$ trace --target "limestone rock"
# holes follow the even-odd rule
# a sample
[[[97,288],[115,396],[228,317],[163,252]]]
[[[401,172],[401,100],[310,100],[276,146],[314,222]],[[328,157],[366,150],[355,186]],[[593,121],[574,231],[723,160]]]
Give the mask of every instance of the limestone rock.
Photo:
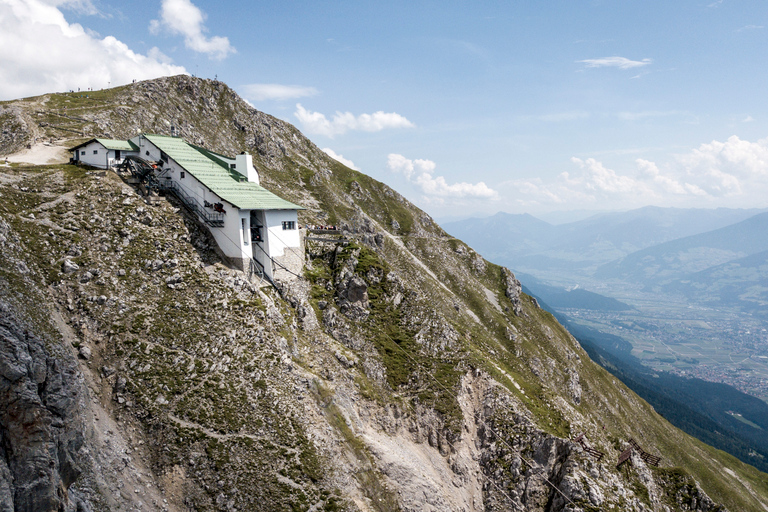
[[[84,425],[79,413],[80,399],[87,392],[77,384],[77,363],[63,353],[51,354],[44,341],[33,334],[25,333],[6,305],[0,303],[0,435],[4,448],[0,453],[0,504],[3,510],[33,511],[70,510],[72,505],[68,498],[68,490],[81,473],[78,452],[84,442]]]
[[[516,315],[520,316],[523,311],[520,296],[522,292],[522,288],[521,284],[510,270],[502,266],[502,276],[504,280],[505,294],[512,304],[513,309]]]
[[[62,264],[62,272],[66,274],[68,274],[76,271],[79,270],[79,266],[70,260],[66,259]]]

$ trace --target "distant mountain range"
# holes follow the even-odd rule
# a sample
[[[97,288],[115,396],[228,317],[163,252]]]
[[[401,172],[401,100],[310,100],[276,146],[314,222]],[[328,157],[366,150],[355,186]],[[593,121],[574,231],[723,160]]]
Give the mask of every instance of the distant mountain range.
[[[491,256],[495,254],[528,256],[545,255],[557,259],[607,262],[640,250],[677,239],[703,233],[732,225],[764,212],[768,209],[687,209],[650,207],[630,211],[598,214],[589,218],[568,224],[553,225],[528,214],[510,214],[501,212],[491,217],[467,219],[461,221],[444,223],[444,229],[458,238],[468,241],[476,250]]]
[[[581,309],[591,309],[603,311],[625,311],[634,309],[632,306],[612,298],[579,288],[569,289],[546,285],[541,281],[532,276],[521,273],[516,275],[526,283],[524,291],[539,298],[554,310],[558,310],[574,308]]]
[[[721,303],[725,302],[741,304],[742,309],[764,319],[768,320],[768,311],[765,306],[768,302],[768,251],[762,251],[742,258],[735,259],[671,281],[662,286],[662,290],[666,293],[678,294],[690,300],[705,303]]]
[[[758,214],[740,222],[721,228],[655,245],[635,252],[619,260],[608,263],[597,269],[595,276],[602,279],[618,279],[637,282],[650,282],[658,283],[675,279],[681,279],[684,275],[695,273],[761,252],[768,250],[768,212]]]
[[[568,224],[553,225],[529,215],[499,213],[485,219],[470,219],[445,224],[445,230],[468,243],[488,258],[543,281],[530,284],[532,288],[548,283],[561,285],[582,283],[638,286],[679,295],[689,300],[710,302],[724,300],[745,302],[744,307],[751,308],[768,300],[768,266],[765,253],[768,249],[768,210],[754,209],[687,209],[646,207],[632,211],[601,214]],[[536,293],[548,293],[535,288]]]

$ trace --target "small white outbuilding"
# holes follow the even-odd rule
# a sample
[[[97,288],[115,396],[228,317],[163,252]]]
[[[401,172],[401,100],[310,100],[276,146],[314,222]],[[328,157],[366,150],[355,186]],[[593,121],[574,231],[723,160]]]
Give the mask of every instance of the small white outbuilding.
[[[99,168],[106,169],[119,165],[127,154],[137,154],[138,149],[128,141],[117,140],[101,138],[95,138],[70,149],[74,153],[71,161]]]

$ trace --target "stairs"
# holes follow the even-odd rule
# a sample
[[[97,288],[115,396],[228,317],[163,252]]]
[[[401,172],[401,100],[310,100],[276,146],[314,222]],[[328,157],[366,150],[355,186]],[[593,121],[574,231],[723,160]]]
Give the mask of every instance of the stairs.
[[[197,214],[208,225],[212,227],[224,227],[224,222],[225,214],[209,210],[200,205],[198,201],[193,197],[189,195],[174,180],[160,180],[160,184],[159,189],[172,193],[191,211]]]

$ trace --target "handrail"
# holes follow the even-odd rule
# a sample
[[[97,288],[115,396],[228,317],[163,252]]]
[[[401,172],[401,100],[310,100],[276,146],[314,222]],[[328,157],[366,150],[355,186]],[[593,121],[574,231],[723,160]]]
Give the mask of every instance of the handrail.
[[[224,214],[216,212],[208,212],[199,204],[195,198],[186,193],[182,187],[176,182],[172,180],[160,180],[160,189],[171,191],[192,211],[202,217],[205,222],[211,226],[220,227],[224,225]]]

